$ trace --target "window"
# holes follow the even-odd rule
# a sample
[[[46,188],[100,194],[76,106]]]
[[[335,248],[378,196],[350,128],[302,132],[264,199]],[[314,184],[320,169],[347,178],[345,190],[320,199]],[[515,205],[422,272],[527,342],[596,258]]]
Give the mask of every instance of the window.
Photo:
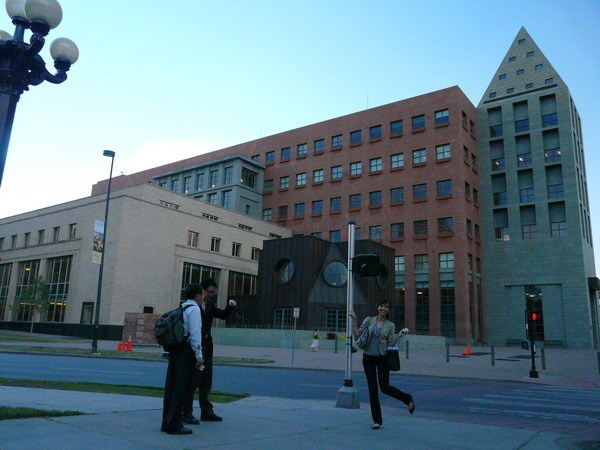
[[[308,151],[307,149],[307,145],[308,144],[305,143],[297,145],[297,157],[299,157],[306,156]]]
[[[251,158],[252,160],[256,162],[260,162],[260,155],[253,155]]]
[[[69,239],[71,240],[76,238],[77,224],[78,223],[71,223],[73,224],[69,224]]]
[[[42,245],[44,244],[45,230],[43,229],[38,231],[38,245]],[[3,238],[0,238],[0,250],[2,250]],[[0,317],[2,317],[1,314]]]
[[[390,229],[391,233],[391,237],[392,239],[397,238],[404,238],[404,223],[392,223]]]
[[[53,242],[55,243],[59,241],[60,237],[60,226],[56,226],[58,227],[53,227]],[[17,235],[13,236],[13,244],[16,242],[16,236]],[[15,244],[11,247],[14,248],[15,248]],[[104,225],[102,225],[102,226],[104,230]]]
[[[526,53],[526,57],[528,58],[534,56],[534,51],[530,51]]]
[[[326,322],[327,330],[338,331],[345,331],[347,318],[345,309],[326,309]]]
[[[382,158],[378,157],[380,158],[374,158],[370,159],[370,172],[378,172],[382,170]]]
[[[436,146],[436,159],[440,160],[441,159],[451,158],[449,157],[451,156],[450,149],[450,144],[442,144],[444,145],[440,145]]]
[[[306,185],[306,173],[300,173],[296,174],[296,186],[302,186]]]
[[[297,203],[296,205],[295,203],[294,214],[296,216],[304,216],[305,210],[305,203]]]
[[[413,186],[413,200],[426,199],[427,197],[427,184],[418,184]]]
[[[547,185],[548,191],[548,198],[551,199],[563,198],[564,196],[564,187],[562,183],[560,184]]]
[[[214,193],[210,193],[209,195],[208,193],[207,199],[208,203],[212,204],[216,204],[217,202],[216,195],[218,194]]]
[[[351,209],[357,208],[361,208],[361,194],[355,194],[349,196],[349,208],[353,208]]]
[[[419,254],[414,256],[415,264],[415,270],[428,270],[428,255],[426,254]]]
[[[242,168],[241,174],[241,181],[240,179],[241,184],[246,186],[250,188],[255,188],[257,179],[258,179],[258,174],[255,172],[246,168]]]
[[[276,269],[279,275],[279,282],[283,284],[290,281],[294,274],[294,264],[288,259],[284,259],[278,263]]]
[[[343,170],[341,165],[337,165],[339,166],[335,166],[331,167],[331,178],[332,180],[341,179],[342,177]]]
[[[222,191],[222,205],[224,208],[231,209],[232,205],[232,190]]]
[[[319,139],[314,141],[314,153],[319,153],[324,152],[325,148],[325,140],[323,139]]]
[[[275,308],[274,311],[274,325],[273,323],[274,328],[279,329],[291,328],[292,324],[292,308]]]
[[[381,139],[382,135],[382,129],[381,125],[376,125],[378,126],[374,126],[370,127],[370,131],[369,136],[370,140],[374,140]]]
[[[360,162],[356,162],[350,163],[350,176],[356,176],[361,175],[362,171],[362,162],[358,161]]]
[[[418,115],[420,116],[416,116],[412,117],[412,129],[413,131],[426,129],[425,128],[425,115]]]
[[[397,135],[403,133],[403,121],[401,120],[396,120],[398,121],[394,121],[390,122],[390,134],[393,135]]]
[[[399,154],[395,154],[391,155],[391,168],[396,168],[403,167],[404,165],[404,157],[403,153],[397,153]]]
[[[413,232],[415,237],[418,236],[427,236],[428,232],[428,227],[427,220],[419,220],[413,222]]]
[[[503,191],[505,192],[495,192],[493,195],[493,202],[494,206],[498,206],[507,204],[507,192]]]
[[[405,257],[403,256],[395,256],[394,261],[394,271],[397,273],[401,273],[405,271]]]
[[[542,126],[545,127],[558,125],[558,122],[557,113],[552,113],[550,114],[546,114],[542,116]]]
[[[289,160],[291,155],[291,147],[281,148],[281,161]]]
[[[490,92],[488,96],[491,100],[491,98],[495,98],[497,94],[495,93],[497,92]]]
[[[525,86],[526,89],[533,89],[533,83],[527,83]]]
[[[369,193],[369,205],[372,206],[381,206],[382,204],[382,191],[374,191]]]
[[[520,70],[519,68],[516,72],[516,75],[522,75],[526,72],[525,71],[522,67]]]
[[[499,157],[501,158],[496,158],[492,159],[492,171],[500,171],[505,169],[505,158],[503,157]]]
[[[241,244],[236,242],[232,242],[232,256],[235,257],[240,257],[240,254]]]
[[[315,232],[311,233],[311,236],[321,239],[322,237],[322,232]]]
[[[404,189],[403,187],[399,187],[397,188],[392,188],[390,191],[391,198],[391,202],[394,203],[404,202]]]
[[[342,147],[343,143],[343,135],[337,135],[332,137],[332,148],[337,148]]]
[[[555,237],[556,236],[566,236],[567,234],[567,225],[566,221],[561,221],[559,222],[551,222],[550,224],[551,232],[551,236]]]
[[[354,144],[361,143],[362,139],[362,134],[361,130],[355,130],[357,131],[352,131],[350,134],[350,144]]]
[[[513,56],[509,57],[509,62],[513,62],[516,61],[516,56]]]
[[[220,252],[220,247],[221,239],[217,237],[211,237],[211,251],[216,252]]]
[[[439,268],[447,270],[448,269],[454,269],[454,253],[450,252],[451,253],[440,253],[439,256]]]
[[[545,158],[546,162],[551,162],[560,161],[561,159],[561,153],[560,149],[548,149],[550,150],[545,150]]]
[[[233,180],[233,167],[231,166],[224,168],[224,185],[231,184]]]
[[[517,155],[517,165],[520,167],[530,166],[532,163],[532,158],[531,153],[525,153]]]
[[[473,229],[472,225],[472,221],[470,219],[466,219],[466,229],[467,235],[472,235]]]
[[[530,225],[523,225],[522,228],[522,235],[523,239],[533,239],[537,237],[537,226],[536,224],[532,224]]]
[[[312,202],[312,214],[322,214],[323,210],[323,201],[321,200],[316,200]]]
[[[188,194],[187,193],[191,192],[191,177],[184,177],[183,182],[184,180],[184,193]]]
[[[324,178],[324,170],[322,169],[318,169],[313,171],[313,182],[316,183],[323,182]]]
[[[282,176],[284,177],[280,177],[280,189],[290,188],[289,187],[289,176]]]
[[[270,151],[266,153],[266,155],[265,160],[266,164],[273,164],[275,161],[275,153],[274,151]]]
[[[272,219],[272,209],[270,208],[266,208],[268,209],[263,209],[262,214],[262,220],[269,221],[273,220]]]
[[[471,153],[471,165],[473,170],[476,170],[477,166],[477,158],[475,154]]]
[[[437,196],[448,196],[452,195],[452,181],[450,180],[441,180],[436,183],[437,187]]]
[[[30,243],[31,232],[26,232],[24,235],[24,247],[29,247]]]
[[[536,64],[535,66],[535,70],[540,70],[544,68],[544,65],[542,64]]]
[[[507,94],[513,94],[514,92],[514,87],[509,88],[507,90]]]
[[[547,85],[553,84],[553,78],[547,78],[546,80],[545,78],[544,84]]]
[[[502,124],[498,124],[489,127],[490,137],[492,138],[497,137],[501,137],[503,134],[503,126]]]
[[[372,240],[382,240],[382,226],[380,225],[369,226],[369,239]]]
[[[330,199],[330,212],[337,212],[341,211],[341,197],[335,197]]]
[[[171,190],[174,192],[179,192],[180,188],[179,179],[174,179],[172,180],[171,181]]]
[[[273,190],[273,179],[269,179],[264,181],[264,191],[269,192]]]
[[[253,247],[252,246],[251,255],[251,260],[256,261],[258,261],[259,260],[260,250],[259,248]]]
[[[331,230],[329,233],[329,240],[332,242],[340,242],[341,240],[341,231],[339,230]]]
[[[478,190],[475,188],[473,188],[473,200],[474,204],[478,205]]]
[[[203,173],[196,175],[196,189],[198,190],[202,190],[204,186],[205,178],[205,174]]]
[[[198,241],[199,233],[197,232],[192,231],[188,231],[188,240],[187,245],[191,247],[198,247]]]
[[[529,119],[523,119],[521,120],[516,120],[515,123],[515,132],[518,133],[526,131],[530,130],[529,129]]]
[[[520,189],[520,202],[531,202],[535,201],[535,195],[534,188],[530,187],[528,188],[524,188]]]
[[[435,124],[437,125],[447,123],[449,122],[449,112],[448,108],[443,110],[437,111],[435,113]]]
[[[419,149],[413,151],[413,164],[418,164],[427,162],[426,161],[426,149]]]
[[[451,217],[447,217],[445,218],[438,218],[438,234],[446,234],[453,233],[453,218]]]
[[[506,74],[504,73],[505,74],[500,74],[498,78],[499,80],[503,80],[506,79]]]
[[[278,209],[278,217],[279,219],[283,219],[287,218],[288,214],[288,206],[286,205],[282,206],[279,206]]]
[[[217,170],[211,170],[210,173],[210,187],[216,187],[219,182],[219,171]]]

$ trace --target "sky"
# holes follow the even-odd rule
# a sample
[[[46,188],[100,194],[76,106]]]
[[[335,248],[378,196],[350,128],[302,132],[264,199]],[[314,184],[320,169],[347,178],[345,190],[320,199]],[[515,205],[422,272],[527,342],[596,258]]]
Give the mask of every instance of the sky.
[[[524,26],[571,91],[582,120],[594,241],[600,244],[600,160],[597,156],[600,142],[600,90],[594,87],[600,74],[600,0],[527,0],[446,1],[370,0],[169,0],[60,0],[64,21],[48,35],[42,54],[51,71],[50,42],[57,37],[69,37],[79,46],[80,57],[68,73],[69,79],[58,86],[45,82],[24,93],[18,103],[0,195],[0,218],[6,217],[88,196],[94,183],[109,177],[110,159],[102,156],[103,149],[116,151],[114,175],[134,173],[151,167],[455,85],[459,86],[476,106],[521,26]],[[0,30],[15,31],[8,16],[0,11]]]

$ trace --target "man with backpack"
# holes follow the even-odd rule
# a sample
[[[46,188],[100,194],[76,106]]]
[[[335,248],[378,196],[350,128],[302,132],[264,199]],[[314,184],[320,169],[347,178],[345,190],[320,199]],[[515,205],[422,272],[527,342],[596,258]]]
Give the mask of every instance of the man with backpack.
[[[183,326],[184,334],[187,338],[181,346],[169,350],[169,359],[164,391],[162,424],[161,431],[171,434],[191,434],[192,430],[183,426],[182,419],[182,410],[194,380],[194,370],[202,371],[204,367],[204,361],[202,347],[202,315],[201,310],[205,303],[206,293],[200,284],[191,284],[185,290],[186,300],[181,306],[183,313]]]

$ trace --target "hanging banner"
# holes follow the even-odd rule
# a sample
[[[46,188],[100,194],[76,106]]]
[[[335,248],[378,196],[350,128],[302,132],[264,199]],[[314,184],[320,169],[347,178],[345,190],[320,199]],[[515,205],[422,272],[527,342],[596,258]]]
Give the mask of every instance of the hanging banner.
[[[92,262],[100,265],[104,244],[104,222],[99,220],[95,220],[94,231],[93,243]]]

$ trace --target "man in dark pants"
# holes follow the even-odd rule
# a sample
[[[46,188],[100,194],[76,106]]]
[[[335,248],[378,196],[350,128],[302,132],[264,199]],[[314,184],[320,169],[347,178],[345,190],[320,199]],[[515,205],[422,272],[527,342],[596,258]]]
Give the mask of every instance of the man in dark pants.
[[[184,332],[188,339],[187,343],[180,351],[170,351],[164,393],[161,431],[171,434],[191,434],[192,430],[183,426],[181,413],[194,380],[194,374],[201,371],[204,363],[201,341],[202,331],[201,308],[205,302],[205,294],[203,288],[197,284],[191,284],[186,289],[186,301],[181,306],[189,306],[183,311]]]
[[[216,282],[211,278],[207,278],[200,283],[206,294],[207,300],[204,304],[204,311],[202,317],[202,345],[204,352],[204,368],[202,371],[194,370],[194,380],[187,399],[183,408],[183,422],[187,424],[198,424],[199,420],[193,416],[193,403],[196,387],[198,387],[199,393],[199,403],[201,411],[200,421],[220,421],[224,420],[213,412],[213,404],[209,401],[208,397],[212,387],[213,363],[213,343],[211,333],[213,317],[224,320],[228,318],[237,304],[235,300],[229,300],[227,305],[224,310],[218,308],[212,299],[216,297],[218,286]]]

